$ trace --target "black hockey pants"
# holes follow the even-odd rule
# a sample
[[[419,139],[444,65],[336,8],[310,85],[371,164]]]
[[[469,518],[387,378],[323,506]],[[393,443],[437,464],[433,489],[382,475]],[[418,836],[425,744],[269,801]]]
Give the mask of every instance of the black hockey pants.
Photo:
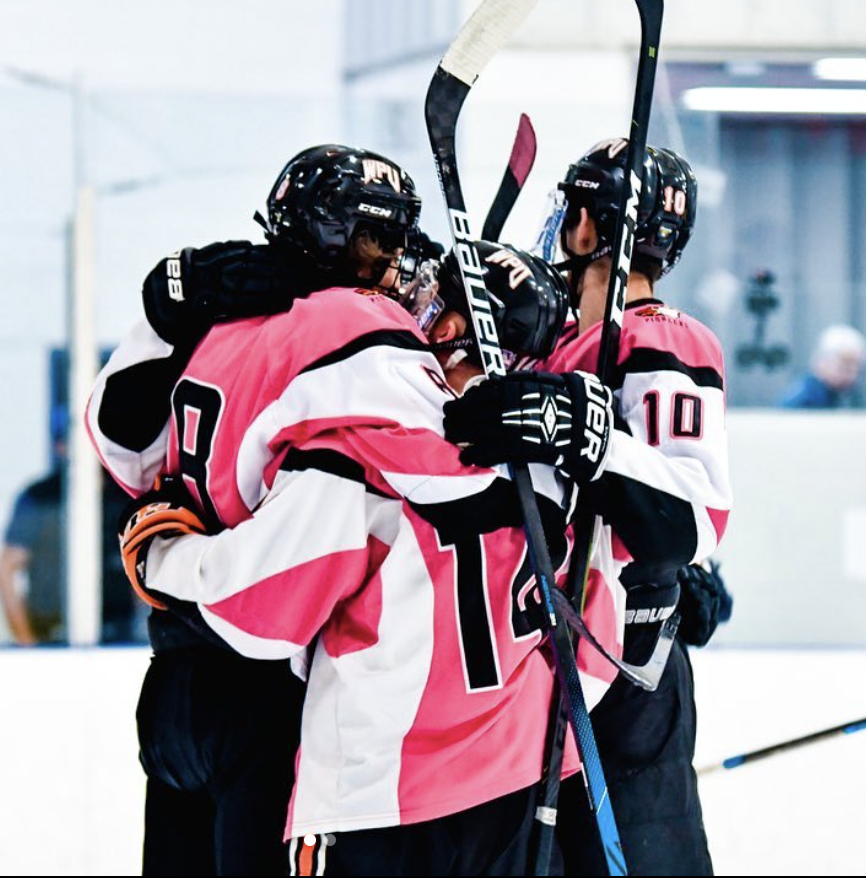
[[[455,814],[421,823],[316,836],[314,845],[305,847],[302,839],[293,839],[289,849],[292,875],[361,876],[526,876],[530,844],[532,837],[535,788],[518,791]],[[562,875],[559,853],[555,850],[552,875]]]
[[[293,777],[304,691],[303,684],[289,672],[288,663],[246,659],[217,648],[204,645],[167,650],[154,655],[146,675],[137,711],[141,761],[147,776],[143,875],[284,875],[287,871],[286,848],[282,841]]]
[[[692,671],[685,647],[677,639],[657,692],[646,692],[618,677],[591,716],[630,875],[640,876],[713,875],[693,766],[696,726]],[[563,852],[566,876],[603,875],[607,872],[594,821],[586,803],[586,795],[580,776],[564,781],[561,792],[557,834]]]

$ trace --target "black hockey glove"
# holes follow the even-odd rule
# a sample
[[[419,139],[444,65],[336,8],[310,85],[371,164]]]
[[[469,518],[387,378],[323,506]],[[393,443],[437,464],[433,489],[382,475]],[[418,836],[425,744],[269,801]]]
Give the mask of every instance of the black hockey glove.
[[[710,561],[709,569],[697,564],[683,566],[678,572],[677,577],[680,587],[680,598],[678,608],[681,615],[679,634],[687,644],[699,647],[705,646],[711,638],[720,622],[726,622],[730,618],[733,600],[719,574],[719,565]]]
[[[171,344],[197,343],[216,322],[279,313],[289,309],[291,302],[290,284],[291,278],[285,259],[276,248],[243,241],[216,242],[201,249],[185,248],[160,261],[145,279],[142,290],[145,313],[150,324],[160,337]]]
[[[459,456],[464,463],[485,466],[501,463],[520,463],[539,462],[558,466],[580,485],[598,479],[605,466],[613,423],[612,392],[592,374],[581,372],[558,374],[518,370],[502,378],[492,378],[469,389],[461,399],[446,402],[444,425],[446,438],[455,443],[468,445]]]

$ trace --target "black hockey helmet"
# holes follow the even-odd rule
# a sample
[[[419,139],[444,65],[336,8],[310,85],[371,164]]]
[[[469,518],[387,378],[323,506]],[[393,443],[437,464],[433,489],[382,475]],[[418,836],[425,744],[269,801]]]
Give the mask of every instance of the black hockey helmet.
[[[364,233],[385,252],[408,246],[416,231],[421,205],[414,183],[410,176],[394,162],[374,152],[335,144],[327,144],[306,149],[290,160],[278,177],[268,197],[266,222],[259,216],[269,242],[286,245],[306,259],[312,268],[335,283],[374,286],[379,278],[367,283],[357,277],[357,263],[352,257],[352,247]],[[382,266],[382,274],[389,264],[387,259]]]
[[[563,252],[570,256],[574,268],[581,270],[592,261],[610,254],[616,229],[616,222],[625,179],[625,168],[628,140],[616,137],[597,144],[580,159],[569,167],[565,179],[559,186],[566,196],[567,206],[561,241]],[[697,204],[697,180],[688,162],[672,150],[647,146],[644,158],[643,186],[639,202],[634,252],[658,266],[660,276],[670,270],[679,260],[693,230]],[[579,221],[580,208],[586,208],[596,225],[598,244],[594,252],[585,257],[577,257],[567,249],[566,231]]]
[[[568,308],[568,288],[562,276],[544,260],[507,245],[477,240],[476,246],[484,274],[484,281],[490,295],[490,303],[502,348],[518,356],[545,357],[552,353],[564,326]],[[432,326],[441,314],[452,309],[464,316],[471,326],[471,320],[455,254],[452,249],[439,265],[429,262],[423,264],[418,277],[405,293],[404,304],[425,330]],[[451,346],[467,346],[475,344],[463,342]]]

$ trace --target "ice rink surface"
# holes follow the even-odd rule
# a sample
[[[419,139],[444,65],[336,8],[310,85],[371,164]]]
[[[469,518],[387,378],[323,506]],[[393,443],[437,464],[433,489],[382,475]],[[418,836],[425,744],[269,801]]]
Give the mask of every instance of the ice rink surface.
[[[8,650],[0,652],[0,697],[3,707],[0,740],[0,875],[139,875],[144,782],[136,760],[134,709],[148,654],[145,649],[95,649],[91,650]],[[719,875],[862,875],[866,869],[866,809],[862,803],[866,780],[866,732],[804,747],[756,764],[709,776],[702,782],[702,794],[711,849]],[[698,766],[866,715],[863,680],[866,675],[866,650],[747,650],[722,648],[693,653],[698,701],[699,729]]]
[[[866,870],[866,811],[863,794],[866,787],[866,736],[865,732],[805,746],[740,768],[707,776],[700,784],[706,824],[717,875],[863,875]],[[866,650],[752,651],[720,649],[694,654],[698,710],[697,766],[866,716],[863,676],[866,671]]]

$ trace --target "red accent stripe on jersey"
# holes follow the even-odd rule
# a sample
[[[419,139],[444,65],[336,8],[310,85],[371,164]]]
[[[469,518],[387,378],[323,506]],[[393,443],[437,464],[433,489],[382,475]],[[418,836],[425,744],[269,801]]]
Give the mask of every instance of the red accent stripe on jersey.
[[[707,507],[707,512],[715,530],[717,535],[717,541],[720,542],[725,532],[727,526],[730,510],[718,510]]]
[[[340,610],[334,607],[348,596],[342,592],[346,584],[366,583],[371,557],[381,563],[383,545],[373,537],[369,537],[365,548],[338,552],[296,566],[266,578],[230,597],[206,606],[211,612],[247,633],[265,639],[286,640],[303,645],[308,644],[333,614],[334,623],[340,619]]]

